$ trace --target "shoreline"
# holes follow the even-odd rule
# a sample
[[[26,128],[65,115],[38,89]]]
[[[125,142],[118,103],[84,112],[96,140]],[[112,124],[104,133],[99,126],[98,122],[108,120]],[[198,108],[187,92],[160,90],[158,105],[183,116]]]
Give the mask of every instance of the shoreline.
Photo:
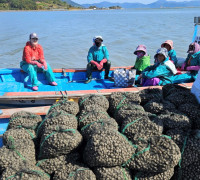
[[[78,8],[64,9],[51,9],[47,10],[49,9],[43,10],[0,10],[0,12],[30,12],[28,11],[32,12],[37,11],[35,12],[52,11],[90,11],[95,10],[93,11],[100,10],[117,10],[132,9],[138,10],[141,9],[149,9],[147,10],[152,9],[176,9],[189,8],[187,9],[194,8],[200,8],[200,7],[163,7],[159,8],[129,8],[113,9],[107,9],[109,8],[101,9],[102,8],[98,9],[92,9],[86,8],[82,9]]]

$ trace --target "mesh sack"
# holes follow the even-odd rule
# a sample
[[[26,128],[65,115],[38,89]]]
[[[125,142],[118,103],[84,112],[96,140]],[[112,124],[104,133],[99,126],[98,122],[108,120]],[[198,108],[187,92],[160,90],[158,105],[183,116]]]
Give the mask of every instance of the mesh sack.
[[[151,121],[147,115],[140,116],[130,115],[131,116],[127,116],[127,117],[123,122],[121,126],[121,132],[126,135],[127,138],[134,142],[135,139],[142,138],[147,139],[152,136],[157,135],[161,135],[162,133],[162,128],[156,124]]]
[[[85,111],[81,111],[81,113],[79,115],[78,120],[79,124],[79,128],[81,128],[87,125],[92,123],[103,119],[107,119],[110,118],[110,117],[106,111],[102,111],[102,109],[96,109],[98,110],[88,111],[90,112]]]
[[[52,126],[45,130],[45,131],[41,138],[40,147],[40,153],[39,158],[43,159],[47,158],[51,158],[56,157],[62,155],[68,154],[69,153],[80,145],[82,141],[82,136],[77,130],[73,129],[67,129],[67,127],[65,126]]]
[[[167,137],[163,136],[154,136],[148,139],[148,141],[139,139],[135,144],[136,144],[138,148],[137,148],[134,156],[131,160],[128,165],[131,169],[139,171],[152,172],[163,172],[173,168],[177,165],[181,157],[181,153],[178,146],[172,140]]]
[[[56,113],[55,112],[63,110],[64,111],[69,114],[71,114],[76,115],[79,111],[79,106],[76,102],[72,101],[68,101],[67,99],[64,99],[60,100],[55,103],[51,106],[49,110],[48,115],[52,113]]]
[[[147,88],[149,89],[145,89],[139,92],[141,93],[139,94],[141,99],[141,105],[145,105],[147,103],[151,100],[158,100],[158,101],[162,100],[162,90],[157,88]]]
[[[77,129],[78,125],[77,119],[75,115],[66,113],[66,112],[62,110],[57,112],[55,110],[55,112],[50,114],[46,116],[44,120],[42,121],[38,127],[37,132],[37,133],[40,138],[41,136],[44,132],[45,129],[47,129],[52,126],[59,125],[63,125],[67,127],[69,128],[67,129]]]
[[[176,109],[175,105],[171,103],[168,101],[163,101],[165,100],[159,101],[152,100],[150,101],[144,105],[144,107],[145,111],[155,114],[160,114],[167,110],[170,111],[172,111]]]
[[[27,129],[36,130],[38,125],[42,120],[41,116],[34,114],[30,112],[22,111],[18,111],[20,112],[17,112],[13,114],[12,115],[10,119],[9,124],[7,129],[15,128],[20,127],[26,128]]]
[[[110,106],[109,107],[109,111],[111,115],[114,115],[116,110],[117,110],[122,106],[126,104],[131,103],[140,104],[141,100],[139,96],[139,93],[127,93],[115,92],[117,93],[112,93],[109,97],[109,102]]]
[[[166,114],[162,114],[157,116],[157,119],[163,122],[164,128],[166,130],[178,128],[181,129],[190,129],[191,127],[191,122],[189,118],[187,116],[180,112],[181,113],[175,112],[169,112]]]
[[[188,104],[183,104],[179,106],[178,110],[179,110],[188,116],[192,122],[192,125],[194,129],[200,129],[200,110],[195,105],[191,103],[186,103]]]
[[[195,96],[195,95],[192,94],[192,93],[185,91],[181,91],[173,94],[171,94],[165,98],[167,100],[174,104],[177,108],[178,107],[183,104],[190,103],[195,104],[193,105],[198,105],[198,102]]]
[[[116,119],[111,118],[109,119],[102,119],[91,123],[81,128],[81,133],[84,138],[85,139],[89,140],[94,134],[101,134],[102,131],[107,131],[105,130],[110,129],[118,131],[118,125],[116,121],[114,120]]]
[[[134,103],[127,103],[129,104],[125,104],[118,109],[116,109],[116,110],[113,116],[114,116],[114,117],[118,123],[120,126],[125,118],[126,120],[126,117],[132,114],[135,115],[145,115],[147,114],[142,106],[138,105]]]
[[[30,162],[33,164],[37,163],[36,162],[35,157],[35,147],[33,142],[34,141],[25,139],[15,140],[11,137],[7,143],[7,145],[0,148],[0,155],[1,153],[0,160],[0,169],[4,169],[8,167],[18,168],[24,161]]]
[[[96,134],[92,136],[87,143],[83,154],[84,161],[87,165],[91,167],[100,166],[110,167],[114,166],[118,166],[124,163],[134,154],[135,150],[133,146],[123,135],[118,132],[112,130],[108,130],[106,131],[102,131],[102,133],[100,134]]]
[[[136,173],[135,177],[134,178],[138,180],[170,180],[174,173],[174,168],[172,168],[166,171],[157,173],[149,172],[140,172]]]
[[[106,97],[101,95],[84,95],[86,96],[81,96],[83,97],[79,98],[79,105],[81,110],[87,108],[85,107],[93,105],[96,106],[101,107],[106,111],[108,110],[109,104],[109,103]]]
[[[114,166],[116,167],[97,167],[93,169],[95,170],[93,170],[95,174],[97,179],[99,180],[103,180],[107,179],[112,180],[132,180],[131,175],[131,173],[129,169],[118,166]]]
[[[25,166],[21,167],[22,168],[15,170],[17,169],[11,168],[9,167],[5,169],[5,170],[2,174],[0,179],[3,180],[10,180],[8,179],[17,180],[50,180],[50,176],[39,168],[40,167],[34,166]]]
[[[15,140],[25,139],[30,140],[35,140],[36,138],[36,136],[35,131],[27,129],[21,128],[18,128],[14,129],[10,129],[6,131],[3,135],[3,144],[5,145],[9,142],[9,138],[11,137]]]

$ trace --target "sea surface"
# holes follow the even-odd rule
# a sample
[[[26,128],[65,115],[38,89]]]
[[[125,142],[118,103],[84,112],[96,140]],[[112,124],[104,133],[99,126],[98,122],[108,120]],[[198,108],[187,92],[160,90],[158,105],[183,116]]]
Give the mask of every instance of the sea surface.
[[[53,68],[82,68],[86,67],[87,61],[87,54],[89,49],[93,44],[92,40],[95,35],[101,35],[104,40],[104,45],[106,45],[110,55],[112,66],[119,66],[134,65],[136,57],[133,53],[138,44],[146,44],[148,52],[151,56],[151,62],[153,62],[154,55],[156,51],[164,41],[170,39],[174,41],[174,48],[176,51],[178,57],[186,57],[188,46],[191,43],[194,30],[194,25],[193,20],[195,16],[200,16],[200,8],[177,8],[175,9],[133,9],[111,10],[55,11],[27,11],[5,12],[0,12],[0,68],[18,68],[22,57],[23,50],[30,33],[35,32],[39,35],[39,43],[43,46],[45,58]]]

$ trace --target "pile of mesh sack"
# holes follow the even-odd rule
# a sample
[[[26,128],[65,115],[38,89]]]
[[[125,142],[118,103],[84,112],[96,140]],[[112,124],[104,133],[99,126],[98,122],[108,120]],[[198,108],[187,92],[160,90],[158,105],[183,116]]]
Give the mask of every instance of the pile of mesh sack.
[[[175,168],[175,172],[173,178],[172,177],[173,180],[178,179],[199,179],[200,177],[199,161],[200,155],[200,150],[199,152],[200,144],[200,130],[190,130],[176,129],[172,129],[168,131],[167,131],[166,135],[167,134],[172,137],[172,138],[176,143],[179,147],[181,151],[181,158],[179,162],[177,167]]]
[[[182,87],[170,85],[165,85],[162,90],[155,88],[148,88],[136,93],[122,92],[113,93],[107,98],[101,95],[85,95],[80,98],[78,102],[69,101],[65,98],[58,101],[51,106],[46,116],[42,118],[32,113],[26,112],[19,112],[12,115],[9,123],[8,130],[4,133],[3,138],[4,145],[0,150],[1,155],[0,160],[1,179],[42,179],[65,180],[102,180],[106,179],[117,180],[155,180],[200,179],[200,172],[199,168],[200,152],[199,106],[193,98],[188,90]],[[181,97],[189,101],[182,101]],[[175,95],[180,97],[173,99]]]

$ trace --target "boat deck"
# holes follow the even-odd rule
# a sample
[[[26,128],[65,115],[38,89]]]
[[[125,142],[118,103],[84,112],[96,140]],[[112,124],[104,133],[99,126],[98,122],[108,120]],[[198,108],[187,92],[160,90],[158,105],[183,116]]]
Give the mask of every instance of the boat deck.
[[[55,76],[58,86],[53,86],[49,85],[43,73],[38,73],[39,87],[38,92],[49,91],[70,91],[91,90],[112,89],[114,89],[118,87],[114,87],[114,82],[107,80],[104,79],[104,71],[100,72],[97,71],[93,72],[93,74],[94,79],[88,84],[83,83],[86,79],[86,74],[85,70],[79,70],[79,72],[66,72],[66,76],[64,76],[62,72],[54,71]],[[4,69],[4,71],[1,70],[0,75],[0,95],[2,95],[6,92],[33,92],[30,80],[27,74],[23,72],[19,69]],[[112,70],[110,73],[111,77],[112,75]]]

